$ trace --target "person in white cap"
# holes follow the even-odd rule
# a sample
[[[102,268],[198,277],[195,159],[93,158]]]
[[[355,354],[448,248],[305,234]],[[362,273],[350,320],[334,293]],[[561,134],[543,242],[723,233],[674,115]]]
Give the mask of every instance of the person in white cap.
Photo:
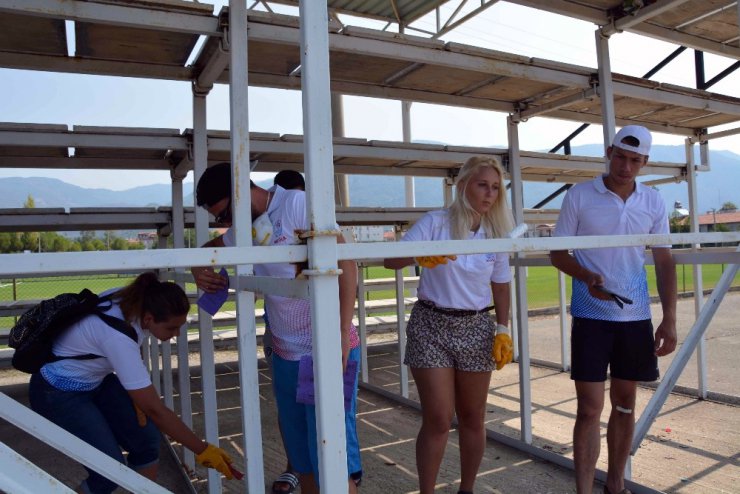
[[[624,473],[634,431],[637,381],[656,381],[659,375],[657,358],[672,353],[676,346],[676,278],[675,263],[669,245],[652,247],[658,290],[662,307],[662,321],[653,334],[645,262],[645,248],[641,246],[576,250],[571,254],[565,250],[550,252],[553,266],[572,277],[571,379],[575,381],[577,400],[577,413],[573,436],[576,485],[578,494],[592,492],[595,470],[600,451],[600,419],[604,404],[605,384],[609,368],[611,412],[607,428],[608,470],[604,494],[625,494],[630,492],[624,486]],[[608,172],[591,181],[574,185],[565,196],[555,230],[555,236],[598,235],[668,234],[669,226],[665,204],[657,191],[636,181],[636,177],[648,161],[652,139],[648,129],[630,124],[620,130],[607,150]]]

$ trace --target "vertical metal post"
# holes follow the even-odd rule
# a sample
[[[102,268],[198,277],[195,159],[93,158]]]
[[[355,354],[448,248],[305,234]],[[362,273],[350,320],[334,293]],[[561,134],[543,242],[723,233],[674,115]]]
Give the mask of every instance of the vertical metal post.
[[[410,119],[411,101],[402,101],[402,125],[403,143],[411,143],[411,123]],[[413,176],[404,176],[405,192],[405,206],[411,208],[415,207],[415,185]],[[408,272],[409,276],[413,276],[416,274],[415,270],[417,266],[408,266]],[[411,296],[416,296],[416,287],[411,287],[410,292]]]
[[[403,270],[395,270],[396,292],[397,318],[398,340],[399,376],[400,384],[400,393],[404,398],[408,398],[409,392],[408,366],[403,363],[405,356],[406,339],[405,322],[405,304],[404,291]]]
[[[339,295],[337,277],[338,262],[335,235],[317,235],[308,241],[308,259],[312,274],[309,279],[313,336],[314,375],[316,403],[317,437],[321,488],[323,492],[346,492],[348,479],[342,379],[339,308]],[[333,162],[331,124],[327,5],[311,0],[299,0],[302,79],[301,77],[305,160],[306,165],[308,220],[313,231],[322,232],[336,229],[335,203],[332,184]]]
[[[248,38],[246,5],[244,0],[229,0],[230,89],[231,149],[232,169],[232,193],[233,223],[236,247],[248,247],[252,245],[251,228],[250,151],[248,108],[248,55],[247,44]],[[243,447],[246,453],[244,468],[248,473],[246,481],[248,491],[256,493],[264,489],[264,472],[260,407],[257,362],[257,342],[254,292],[243,290],[238,279],[253,274],[252,264],[239,264],[235,267],[236,279],[235,293],[237,320],[237,341],[239,358],[240,400],[242,407]]]
[[[521,440],[527,444],[532,444],[530,368],[528,321],[528,307],[526,287],[526,267],[518,264],[514,267],[515,275],[517,309],[516,314],[518,328],[519,358],[519,371],[521,430]],[[518,125],[510,116],[507,121],[509,148],[509,172],[511,179],[511,199],[513,213],[516,225],[524,222],[523,206],[523,188],[519,148]],[[525,258],[523,254],[515,253],[513,257],[517,260]]]
[[[344,128],[343,105],[342,95],[338,93],[331,93],[331,110],[332,132],[333,136],[344,136]],[[335,191],[335,195],[338,200],[338,206],[349,207],[351,203],[348,175],[344,174],[335,174],[335,181],[336,186]]]
[[[452,204],[453,196],[453,190],[454,180],[451,176],[444,179],[442,186],[443,186],[443,192],[444,206],[448,207]]]
[[[699,50],[694,50],[695,70],[695,75],[696,85],[697,89],[705,89],[706,87],[705,73],[703,52]]]
[[[366,294],[367,293],[365,285],[365,269],[359,266],[358,273],[358,327],[361,351],[361,376],[362,382],[367,383],[369,382],[369,374],[367,354],[367,327],[366,320],[367,314],[365,302]]]
[[[685,142],[685,154],[687,166],[687,179],[689,206],[690,231],[693,233],[699,232],[698,192],[697,185],[697,174],[694,162],[694,149],[691,139],[687,138]],[[706,340],[703,335],[698,341],[697,352],[697,373],[698,377],[697,390],[698,397],[705,400],[707,396],[707,383],[706,376],[707,372],[706,349]],[[703,301],[703,292],[702,265],[698,263],[692,263],[694,286],[694,302],[695,314],[697,318],[701,312]],[[692,247],[692,252],[698,252],[700,245],[695,243]]]
[[[558,275],[559,311],[560,321],[561,355],[561,367],[564,372],[568,372],[570,369],[570,341],[568,327],[566,283],[565,273],[557,269]]]
[[[518,335],[519,331],[518,318],[517,316],[518,312],[517,296],[516,283],[510,283],[510,306],[511,314],[510,318],[511,324],[511,335],[513,342],[513,361],[518,362],[519,360],[519,342]],[[515,275],[513,266],[510,271]],[[513,275],[511,279],[514,279]]]
[[[205,438],[209,443],[218,444],[218,427],[217,414],[213,336],[211,315],[199,308],[198,312],[200,353],[201,357],[201,380],[204,415]],[[195,154],[194,169],[194,179],[196,184],[207,167],[207,147],[205,101],[205,95],[196,94],[193,101],[194,105],[194,150]],[[199,246],[208,240],[208,217],[206,209],[195,207],[196,242]],[[221,492],[221,479],[220,474],[212,469],[208,469],[208,493],[212,494]],[[187,339],[187,335],[181,333],[180,338]],[[202,295],[203,291],[198,290],[198,296]],[[185,392],[181,388],[181,395]]]
[[[600,29],[597,29],[595,33],[597,59],[598,63],[599,87],[599,91],[602,113],[602,121],[604,141],[604,152],[606,152],[606,148],[610,146],[615,135],[616,120],[615,113],[613,95],[613,85],[610,64],[610,60],[608,40],[608,36],[603,35]],[[605,163],[606,171],[608,171],[608,164]]]

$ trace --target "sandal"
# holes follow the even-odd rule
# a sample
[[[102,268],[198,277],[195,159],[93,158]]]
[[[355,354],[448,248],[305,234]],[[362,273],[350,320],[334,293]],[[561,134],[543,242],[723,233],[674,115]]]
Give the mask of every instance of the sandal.
[[[299,480],[293,472],[287,471],[281,474],[273,483],[272,488],[272,494],[288,494],[293,493],[299,484]],[[287,484],[289,489],[281,489],[279,484]]]

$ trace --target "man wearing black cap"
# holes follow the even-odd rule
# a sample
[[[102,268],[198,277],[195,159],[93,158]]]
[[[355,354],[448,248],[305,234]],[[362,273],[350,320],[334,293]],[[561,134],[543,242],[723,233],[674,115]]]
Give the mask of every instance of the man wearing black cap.
[[[669,245],[652,247],[658,289],[664,318],[653,335],[645,263],[645,248],[641,246],[575,250],[572,255],[567,251],[552,251],[550,257],[553,265],[572,277],[571,379],[575,381],[578,408],[574,430],[574,457],[577,494],[591,493],[600,447],[600,419],[604,404],[605,382],[609,368],[611,412],[607,428],[608,470],[604,494],[627,494],[624,484],[624,474],[635,426],[636,384],[640,381],[655,381],[659,377],[657,358],[671,353],[676,348],[676,281],[675,264]],[[652,139],[648,129],[630,124],[620,130],[607,150],[608,173],[591,181],[578,184],[571,188],[564,199],[554,236],[598,235],[669,234],[668,219],[664,202],[656,190],[636,182],[636,177],[648,161]]]

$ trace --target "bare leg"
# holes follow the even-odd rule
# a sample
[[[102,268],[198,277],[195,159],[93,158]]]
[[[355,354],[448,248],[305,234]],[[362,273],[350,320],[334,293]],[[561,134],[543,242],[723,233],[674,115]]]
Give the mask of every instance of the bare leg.
[[[158,471],[159,462],[157,462],[147,467],[137,470],[137,473],[151,480],[156,482]]]
[[[422,425],[417,437],[416,450],[417,471],[419,476],[420,494],[433,494],[439,469],[446,445],[453,416],[454,402],[455,371],[450,368],[411,368],[419,394],[422,412]]]
[[[299,474],[301,494],[318,494],[320,493],[319,489],[317,485],[313,474]]]
[[[577,494],[592,494],[596,463],[600,452],[600,417],[603,407],[605,386],[604,382],[593,382],[575,381],[577,397],[577,413],[573,436],[575,473]]]
[[[611,493],[617,493],[624,489],[624,474],[633,436],[635,424],[634,409],[636,401],[636,382],[612,378],[611,382],[610,397],[612,407],[607,430],[608,462],[607,487]]]
[[[455,400],[459,429],[461,472],[461,479],[460,490],[473,492],[473,487],[485,449],[486,437],[484,422],[491,372],[471,372],[455,371]]]

